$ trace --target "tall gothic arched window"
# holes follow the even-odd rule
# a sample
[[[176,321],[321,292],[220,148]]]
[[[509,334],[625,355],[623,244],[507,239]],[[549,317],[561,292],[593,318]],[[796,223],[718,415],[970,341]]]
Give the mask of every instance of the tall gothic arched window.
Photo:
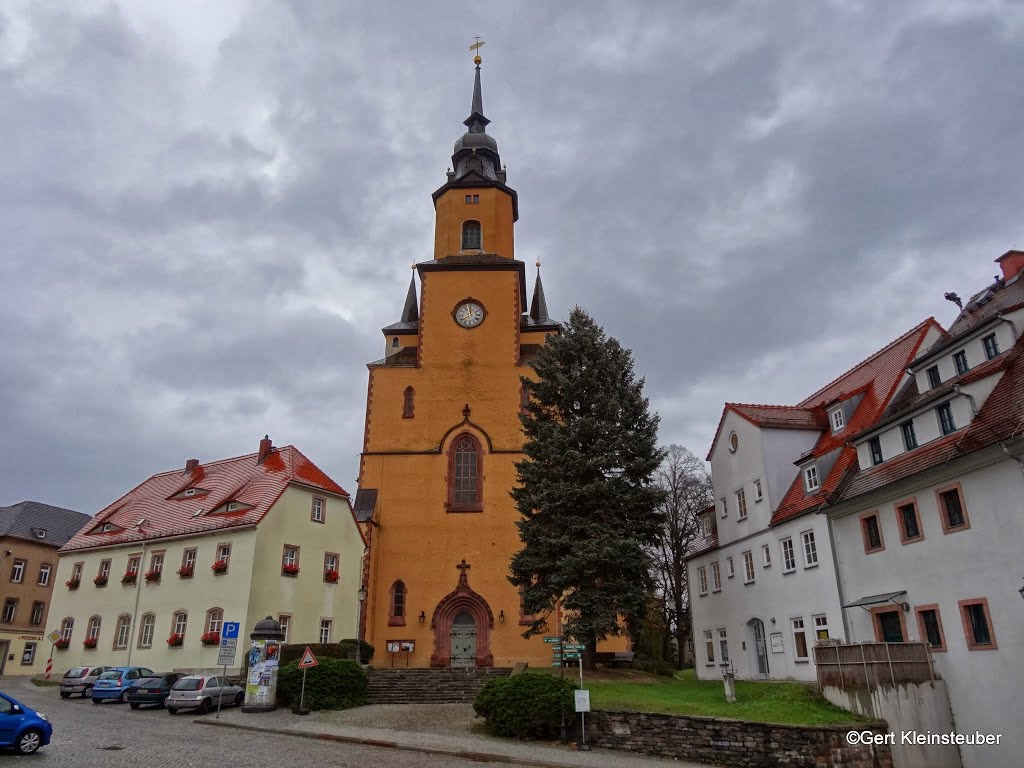
[[[479,511],[482,507],[481,447],[479,442],[472,434],[464,433],[455,438],[449,450],[449,509],[455,511]]]
[[[415,392],[413,386],[409,386],[404,390],[403,401],[403,418],[414,418],[414,398]]]
[[[406,603],[406,589],[404,584],[401,580],[397,580],[392,585],[390,594],[389,619],[388,623],[393,626],[400,625],[405,625]]]
[[[482,249],[482,231],[480,221],[470,220],[464,222],[462,228],[462,241],[461,250]]]

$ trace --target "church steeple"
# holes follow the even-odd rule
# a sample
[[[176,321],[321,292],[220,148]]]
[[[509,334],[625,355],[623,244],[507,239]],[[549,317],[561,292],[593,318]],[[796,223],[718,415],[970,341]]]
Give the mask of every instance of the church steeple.
[[[469,129],[455,142],[452,159],[452,170],[447,173],[449,183],[454,181],[471,180],[505,182],[506,175],[501,163],[496,140],[486,133],[486,127],[491,121],[483,114],[480,57],[473,59],[476,63],[470,116],[462,123]]]
[[[529,314],[530,319],[534,324],[547,325],[552,322],[549,316],[540,273],[540,261],[536,262],[537,272],[534,291]]]
[[[400,322],[405,323],[416,323],[419,319],[419,315],[415,279],[415,271],[411,279]]]

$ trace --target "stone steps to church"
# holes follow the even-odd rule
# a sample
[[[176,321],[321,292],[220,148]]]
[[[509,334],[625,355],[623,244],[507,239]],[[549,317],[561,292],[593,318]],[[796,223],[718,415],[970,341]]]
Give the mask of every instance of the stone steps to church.
[[[368,704],[430,703],[471,703],[486,683],[491,679],[508,676],[512,669],[505,668],[453,669],[386,668],[369,670],[368,689]]]

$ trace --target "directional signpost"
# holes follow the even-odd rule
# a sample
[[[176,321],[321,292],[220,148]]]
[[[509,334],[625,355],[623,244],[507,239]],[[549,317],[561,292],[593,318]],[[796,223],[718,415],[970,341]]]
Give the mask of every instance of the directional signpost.
[[[222,676],[226,678],[226,670],[228,665],[233,665],[237,646],[240,627],[239,622],[224,622],[221,627],[220,644],[217,664],[222,666]],[[221,701],[222,697],[218,697],[217,719],[220,719]]]

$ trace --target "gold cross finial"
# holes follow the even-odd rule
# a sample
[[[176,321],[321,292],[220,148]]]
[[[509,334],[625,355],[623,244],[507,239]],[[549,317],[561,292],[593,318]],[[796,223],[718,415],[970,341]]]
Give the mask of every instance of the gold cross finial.
[[[474,36],[475,43],[470,45],[469,48],[470,51],[476,51],[476,55],[474,57],[474,62],[478,67],[482,60],[479,54],[479,50],[486,42],[481,40],[480,36]]]

